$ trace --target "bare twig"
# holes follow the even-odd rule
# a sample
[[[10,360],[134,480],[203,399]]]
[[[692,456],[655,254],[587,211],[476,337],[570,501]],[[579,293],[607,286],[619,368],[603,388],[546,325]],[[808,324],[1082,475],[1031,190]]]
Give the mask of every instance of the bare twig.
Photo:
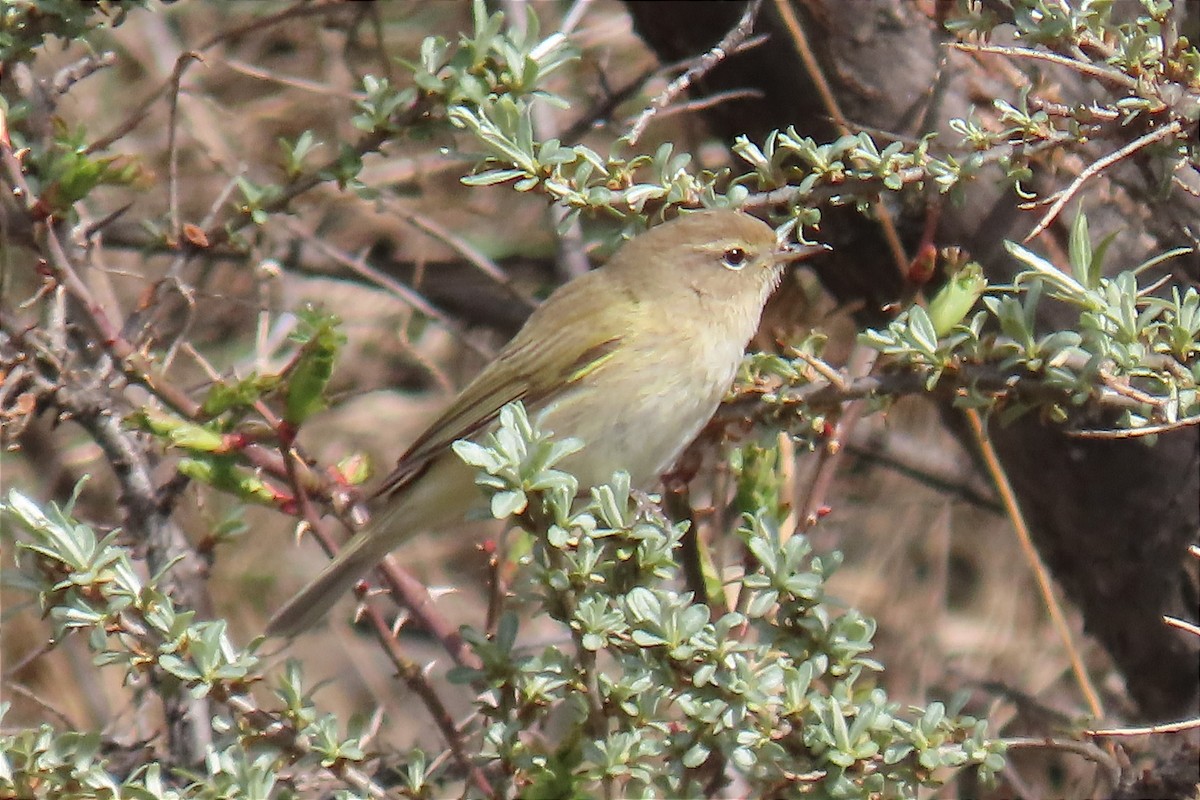
[[[1103,717],[1103,708],[1080,655],[1061,607],[1054,593],[1049,573],[1037,552],[1013,490],[978,411],[974,409],[965,409],[964,414],[988,471],[994,482],[1011,521],[1021,549],[1034,575],[1037,585],[1053,624],[1062,641],[1077,682],[1093,717],[1099,719]]]
[[[851,127],[838,102],[810,45],[791,0],[775,0],[775,7],[809,76],[828,114],[841,135],[848,135],[851,131]],[[907,274],[909,261],[891,213],[886,205],[877,200],[872,204],[895,265],[902,276]]]
[[[493,354],[486,351],[469,337],[460,325],[440,311],[421,294],[370,265],[363,256],[355,257],[329,244],[292,220],[286,220],[285,225],[296,235],[333,260],[377,286],[391,293],[424,315],[439,322],[444,328],[475,353],[489,359]]]
[[[178,156],[177,139],[178,117],[178,102],[183,74],[187,66],[194,60],[203,60],[197,52],[187,51],[178,57],[169,82],[168,105],[168,137],[167,144],[168,166],[168,190],[169,216],[172,236],[180,236],[179,200],[178,195]]]
[[[1167,733],[1174,733],[1196,729],[1200,729],[1200,717],[1175,722],[1161,723],[1148,726],[1101,729],[1097,729],[1085,731],[1088,735],[1100,737],[1126,737]]]
[[[1195,636],[1200,637],[1200,626],[1184,620],[1164,615],[1163,620],[1168,626],[1182,630]]]
[[[108,51],[96,54],[89,54],[75,62],[64,67],[57,71],[50,82],[50,91],[57,95],[64,95],[77,83],[97,72],[115,64],[117,59],[115,53]]]
[[[1080,438],[1099,439],[1126,439],[1161,434],[1200,424],[1200,415],[1196,415],[1179,419],[1173,422],[1151,425],[1128,429],[1094,429],[1067,431],[1068,435]]]
[[[412,225],[425,234],[450,247],[462,256],[470,263],[506,290],[513,299],[530,309],[535,305],[529,298],[521,294],[513,285],[509,276],[491,259],[479,250],[463,239],[432,219],[414,212],[396,209],[401,219]]]
[[[78,722],[72,719],[61,709],[23,684],[15,682],[9,682],[6,688],[14,694],[24,697],[37,705],[59,720],[65,730],[79,730]]]
[[[1001,55],[1013,58],[1023,58],[1049,62],[1097,79],[1127,88],[1136,90],[1138,86],[1137,79],[1111,68],[1099,66],[1089,61],[1085,61],[1049,52],[1019,47],[956,42],[947,46],[966,52]]]
[[[636,144],[653,118],[657,114],[691,86],[697,79],[710,71],[749,38],[762,4],[762,0],[752,0],[747,5],[737,25],[725,35],[717,45],[697,60],[690,68],[669,84],[663,92],[641,113],[632,126],[627,138],[631,147]]]
[[[675,115],[695,112],[711,108],[723,103],[738,99],[757,98],[764,96],[763,91],[758,89],[734,89],[712,93],[700,98],[672,105],[659,112],[659,119],[664,119]]]
[[[232,58],[224,57],[216,60],[233,71],[253,78],[321,95],[330,96],[349,101],[358,101],[366,98],[366,93],[359,91],[350,91],[332,87],[328,84],[288,75],[282,75],[247,62]]]
[[[1178,119],[1169,124],[1144,134],[1116,151],[1093,162],[1080,172],[1067,188],[1060,192],[1055,201],[1030,232],[1025,236],[1023,241],[1028,242],[1045,230],[1056,218],[1070,200],[1082,187],[1085,182],[1105,169],[1132,155],[1145,147],[1168,138],[1179,135],[1182,131],[1182,124]]]
[[[1001,739],[1008,749],[1045,749],[1065,751],[1079,755],[1092,761],[1102,768],[1110,790],[1119,786],[1121,777],[1121,768],[1116,759],[1102,748],[1092,743],[1063,739],[1028,737],[1010,737]]]
[[[411,613],[435,637],[457,665],[471,669],[482,669],[482,663],[476,654],[466,643],[455,627],[438,611],[428,589],[409,571],[401,567],[389,555],[379,564],[378,569],[394,599]]]

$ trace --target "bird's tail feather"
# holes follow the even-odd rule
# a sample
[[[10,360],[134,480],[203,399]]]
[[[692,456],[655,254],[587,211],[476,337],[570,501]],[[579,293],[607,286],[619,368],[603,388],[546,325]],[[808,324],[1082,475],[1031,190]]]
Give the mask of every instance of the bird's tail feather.
[[[442,527],[452,520],[461,518],[466,510],[480,498],[474,483],[475,471],[455,456],[449,455],[435,461],[414,481],[404,486],[402,492],[377,505],[367,526],[347,543],[335,559],[308,585],[282,607],[269,622],[267,632],[270,636],[293,637],[314,624],[364,574],[413,533]]]
[[[373,533],[373,524],[354,537],[319,575],[279,609],[268,623],[266,635],[291,638],[315,624],[356,581],[384,557],[396,543]]]

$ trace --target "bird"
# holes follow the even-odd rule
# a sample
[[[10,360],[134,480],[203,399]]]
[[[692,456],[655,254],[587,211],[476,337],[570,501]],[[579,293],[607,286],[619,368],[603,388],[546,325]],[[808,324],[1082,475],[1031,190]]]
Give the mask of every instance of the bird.
[[[575,437],[583,446],[557,465],[587,487],[608,482],[619,469],[628,473],[631,487],[647,488],[667,470],[713,415],[733,381],[769,296],[779,283],[785,265],[824,251],[823,245],[781,245],[772,226],[738,209],[710,209],[681,214],[630,239],[602,266],[572,279],[552,292],[501,351],[413,443],[370,500],[371,518],[320,574],[281,607],[268,623],[267,635],[291,638],[315,624],[342,594],[393,549],[415,533],[444,529],[484,504],[473,470],[450,447],[458,439],[477,439],[493,425],[504,405],[520,400],[539,427],[560,438]]]

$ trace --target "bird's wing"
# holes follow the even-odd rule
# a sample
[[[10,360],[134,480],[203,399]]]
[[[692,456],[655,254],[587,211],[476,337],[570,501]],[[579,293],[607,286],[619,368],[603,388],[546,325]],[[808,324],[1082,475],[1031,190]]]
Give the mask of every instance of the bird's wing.
[[[536,311],[526,325],[489,365],[459,394],[453,402],[410,447],[377,491],[377,496],[389,495],[401,489],[422,472],[431,460],[439,456],[456,440],[472,437],[497,418],[501,409],[509,403],[519,400],[534,412],[552,396],[592,374],[615,354],[622,339],[622,331],[605,322],[613,318],[612,305],[581,301],[587,296],[578,285],[597,273],[590,273],[562,288]],[[552,315],[544,313],[552,303],[556,308]]]

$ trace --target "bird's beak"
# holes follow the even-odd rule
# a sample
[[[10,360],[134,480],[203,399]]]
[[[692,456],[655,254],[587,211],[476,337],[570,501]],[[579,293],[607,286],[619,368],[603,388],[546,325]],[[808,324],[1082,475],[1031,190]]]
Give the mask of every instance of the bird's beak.
[[[788,263],[806,260],[814,256],[832,251],[832,247],[825,244],[793,244],[782,246],[776,250],[775,259],[777,263]]]

